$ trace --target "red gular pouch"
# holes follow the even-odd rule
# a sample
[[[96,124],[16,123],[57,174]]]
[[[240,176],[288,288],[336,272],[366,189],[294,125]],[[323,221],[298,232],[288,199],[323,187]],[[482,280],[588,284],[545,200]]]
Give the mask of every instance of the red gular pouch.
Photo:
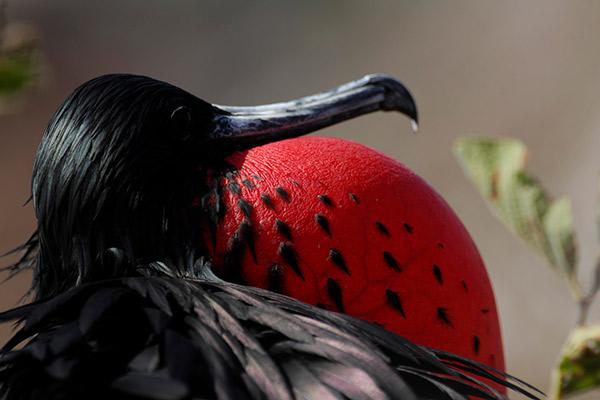
[[[231,155],[227,160],[234,168],[219,181],[223,206],[221,220],[213,234],[205,232],[216,272],[225,278],[249,285],[269,289],[326,309],[345,313],[380,325],[417,343],[446,351],[481,362],[502,371],[505,367],[500,328],[493,290],[480,255],[466,229],[449,206],[435,190],[403,164],[363,145],[335,138],[303,137],[269,144]]]

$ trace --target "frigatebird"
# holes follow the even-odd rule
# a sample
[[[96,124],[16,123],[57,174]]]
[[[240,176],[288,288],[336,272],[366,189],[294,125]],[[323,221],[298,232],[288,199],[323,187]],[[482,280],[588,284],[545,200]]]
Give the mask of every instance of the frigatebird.
[[[210,104],[173,85],[143,76],[117,74],[98,77],[78,87],[58,109],[46,129],[35,160],[31,193],[38,223],[37,231],[21,249],[24,253],[20,261],[11,267],[12,272],[33,268],[32,302],[0,314],[0,321],[17,321],[19,328],[2,349],[0,361],[0,396],[7,399],[380,399],[501,399],[505,397],[485,382],[495,382],[534,398],[534,389],[523,382],[477,362],[450,353],[417,345],[376,325],[342,314],[322,309],[270,291],[226,281],[214,274],[206,246],[199,238],[205,226],[218,222],[222,204],[207,181],[232,169],[224,158],[233,152],[308,133],[357,116],[381,110],[401,112],[417,122],[417,109],[409,92],[398,80],[382,75],[370,75],[327,92],[284,103],[253,107],[230,107]]]

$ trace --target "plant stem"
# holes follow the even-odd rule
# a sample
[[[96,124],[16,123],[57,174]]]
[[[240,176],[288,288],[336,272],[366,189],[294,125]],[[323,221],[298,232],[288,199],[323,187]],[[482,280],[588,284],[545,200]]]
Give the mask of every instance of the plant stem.
[[[8,4],[8,0],[0,0],[0,55],[2,55],[4,51],[3,52],[4,44],[4,39],[5,29],[7,24],[7,20],[6,11]]]
[[[593,279],[593,283],[588,294],[584,296],[580,295],[579,296],[575,295],[579,311],[577,322],[577,326],[580,327],[586,324],[588,318],[589,312],[590,307],[592,303],[600,288],[600,257],[599,257],[595,267],[595,270]]]
[[[577,326],[580,327],[585,325],[589,314],[589,310],[591,303],[590,298],[589,300],[587,297],[582,299],[577,303],[579,311],[578,310]]]
[[[7,4],[7,0],[0,0],[0,33],[3,31],[6,25],[7,21],[6,14]]]

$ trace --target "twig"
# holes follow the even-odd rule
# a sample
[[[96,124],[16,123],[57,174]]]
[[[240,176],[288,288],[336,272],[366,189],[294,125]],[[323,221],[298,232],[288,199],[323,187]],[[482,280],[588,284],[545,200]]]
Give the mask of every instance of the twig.
[[[8,5],[8,0],[0,0],[0,54],[1,56],[4,51],[3,50],[4,36],[6,29],[5,30],[7,23],[7,12],[6,12]]]
[[[8,0],[0,0],[0,31],[1,33],[4,29],[6,25],[7,21],[6,12],[8,4]]]
[[[592,286],[588,294],[580,298],[577,303],[579,308],[579,314],[577,322],[577,326],[582,326],[586,324],[589,312],[589,309],[595,297],[600,289],[600,257],[596,263]]]

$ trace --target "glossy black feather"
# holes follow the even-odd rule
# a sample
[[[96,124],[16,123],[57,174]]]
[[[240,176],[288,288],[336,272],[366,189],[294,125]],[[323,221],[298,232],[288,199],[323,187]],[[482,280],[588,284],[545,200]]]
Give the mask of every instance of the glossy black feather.
[[[211,111],[211,105],[172,85],[142,76],[120,74],[101,76],[81,85],[65,101],[52,118],[42,139],[35,161],[32,185],[33,200],[38,220],[38,231],[27,244],[24,258],[14,269],[30,266],[34,268],[34,292],[40,299],[56,294],[79,283],[128,274],[123,270],[111,270],[112,263],[104,264],[100,256],[108,247],[122,248],[125,258],[137,262],[148,262],[159,259],[180,267],[191,267],[188,262],[199,251],[197,241],[203,221],[215,223],[223,211],[220,198],[221,185],[214,185],[214,191],[205,203],[206,208],[193,206],[194,199],[210,193],[205,177],[207,171],[196,168],[199,159],[209,161],[219,169],[224,156],[202,142]],[[183,125],[181,118],[172,118],[174,109],[185,109],[191,112],[189,126]]]
[[[204,278],[187,278],[165,275],[159,265],[155,264],[141,271],[143,276],[105,280],[87,284],[67,291],[48,301],[41,301],[0,315],[1,320],[22,320],[28,331],[18,339],[21,349],[6,350],[0,358],[0,394],[7,399],[98,399],[105,398],[130,399],[295,399],[305,398],[342,399],[464,399],[468,397],[497,400],[503,397],[463,373],[468,373],[497,381],[535,398],[515,380],[490,368],[462,358],[416,345],[377,326],[340,314],[328,312],[268,291],[218,281],[208,273]]]

